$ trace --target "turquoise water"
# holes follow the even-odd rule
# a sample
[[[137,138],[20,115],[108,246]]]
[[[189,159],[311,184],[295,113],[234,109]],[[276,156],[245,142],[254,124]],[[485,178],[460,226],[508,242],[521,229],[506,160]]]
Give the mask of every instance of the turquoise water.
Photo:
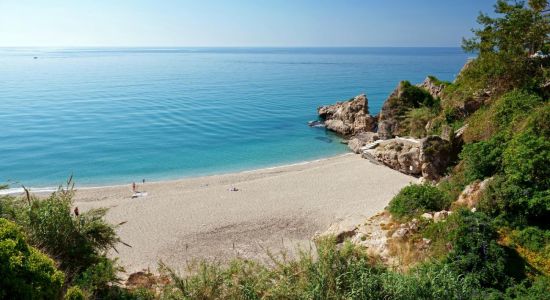
[[[458,48],[268,48],[120,49],[6,49],[0,49],[0,181],[13,185],[48,186],[60,184],[72,173],[79,185],[92,185],[125,183],[143,179],[154,180],[239,171],[316,159],[347,152],[346,147],[339,143],[339,139],[322,129],[307,127],[307,121],[315,119],[317,106],[349,98],[361,93],[368,94],[371,113],[377,113],[386,97],[402,79],[420,83],[429,73],[451,81],[468,57]]]

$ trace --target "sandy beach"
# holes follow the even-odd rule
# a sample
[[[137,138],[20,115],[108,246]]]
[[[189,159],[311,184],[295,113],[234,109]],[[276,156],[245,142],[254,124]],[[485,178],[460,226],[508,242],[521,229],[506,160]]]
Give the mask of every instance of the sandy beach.
[[[77,191],[75,205],[82,210],[100,207],[110,207],[107,218],[112,223],[127,222],[119,228],[118,232],[123,241],[132,247],[119,245],[117,255],[128,273],[148,268],[155,272],[160,260],[181,270],[191,261],[197,259],[213,259],[224,261],[238,256],[266,261],[267,251],[276,252],[285,250],[291,253],[298,247],[309,248],[314,234],[326,230],[330,224],[342,220],[359,221],[383,209],[392,197],[404,186],[416,179],[383,166],[373,164],[357,155],[349,154],[306,163],[230,174],[178,180],[138,184],[137,190],[146,191],[148,196],[132,199],[131,185],[81,189]],[[239,191],[229,191],[234,186]]]

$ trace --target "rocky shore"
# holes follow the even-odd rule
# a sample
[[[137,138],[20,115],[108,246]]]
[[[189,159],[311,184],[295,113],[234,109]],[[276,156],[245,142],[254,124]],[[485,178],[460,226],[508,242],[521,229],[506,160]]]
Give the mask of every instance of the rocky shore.
[[[361,94],[347,101],[319,107],[317,111],[321,122],[329,130],[336,132],[344,137],[350,150],[373,163],[386,166],[399,172],[419,178],[419,182],[436,183],[444,177],[447,169],[457,158],[463,143],[462,138],[466,126],[455,131],[447,126],[442,126],[439,134],[426,134],[422,136],[409,136],[410,128],[407,120],[408,112],[419,107],[426,107],[438,101],[445,91],[446,84],[429,75],[422,83],[413,86],[407,81],[401,81],[384,102],[379,115],[369,115],[367,95]],[[333,224],[324,232],[315,237],[334,236],[340,244],[345,240],[366,249],[368,253],[381,259],[383,263],[389,266],[398,267],[404,259],[412,261],[421,261],[422,257],[407,257],[408,253],[421,253],[430,246],[431,241],[426,239],[412,241],[410,239],[417,231],[420,222],[442,222],[450,215],[452,211],[436,211],[423,214],[421,218],[402,223],[392,219],[391,215],[385,210],[370,217],[361,223],[353,224],[348,219]],[[479,200],[480,195],[489,180],[485,180],[466,187],[453,206],[464,206],[474,210]],[[480,106],[472,104],[462,109],[466,113],[473,111]],[[434,125],[431,121],[424,125],[428,133]],[[483,95],[471,101],[478,103],[484,101]]]
[[[410,84],[403,80],[389,96],[383,105],[379,115],[369,115],[367,95],[361,94],[347,101],[319,107],[317,111],[320,119],[325,124],[326,128],[339,134],[348,139],[347,144],[352,151],[373,162],[385,165],[408,175],[420,177],[428,181],[435,181],[441,178],[450,162],[456,158],[456,144],[460,144],[461,136],[461,131],[450,132],[451,128],[444,128],[441,135],[431,135],[420,138],[406,136],[404,115],[413,108],[419,96],[410,92]],[[446,85],[431,77],[427,77],[422,83],[417,85],[414,91],[418,94],[419,88],[427,94],[427,99],[438,99],[444,91]]]

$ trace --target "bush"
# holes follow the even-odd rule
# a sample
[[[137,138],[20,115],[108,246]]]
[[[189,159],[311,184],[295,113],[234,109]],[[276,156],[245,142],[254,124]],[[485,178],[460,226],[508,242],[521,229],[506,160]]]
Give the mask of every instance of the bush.
[[[29,239],[29,243],[41,249],[59,262],[59,266],[67,275],[67,281],[72,281],[75,276],[92,265],[100,261],[108,249],[113,248],[120,241],[115,232],[116,227],[106,223],[104,217],[107,209],[93,209],[76,216],[71,212],[74,193],[71,188],[60,189],[46,199],[41,200],[29,195],[27,199],[6,198],[1,202],[4,215],[22,226]]]
[[[494,123],[504,130],[508,129],[509,130],[517,126],[519,122],[526,118],[532,110],[542,103],[542,99],[537,95],[521,90],[515,90],[504,95],[497,101],[494,104],[492,108],[493,114],[493,123]]]
[[[500,170],[501,166],[502,154],[506,145],[503,135],[497,135],[489,140],[465,145],[459,157],[461,158],[463,162],[464,174],[466,182],[472,182],[476,180],[482,180],[486,177],[490,177]]]
[[[505,251],[497,242],[498,235],[495,228],[491,223],[491,219],[481,213],[473,213],[468,210],[462,209],[455,212],[457,221],[449,233],[449,239],[453,248],[447,257],[446,261],[455,272],[459,274],[471,274],[483,287],[496,287],[500,288],[504,287],[508,284],[510,279],[507,275],[506,262],[507,264],[507,256]]]
[[[408,219],[428,211],[439,211],[448,208],[450,204],[450,202],[443,192],[439,190],[434,186],[426,184],[419,185],[417,184],[412,184],[402,189],[389,203],[389,212],[395,217],[399,219]]]
[[[507,299],[538,300],[550,300],[550,277],[546,276],[539,276],[532,282],[525,281],[520,284],[508,288],[502,298]]]
[[[86,300],[87,298],[84,292],[77,286],[73,286],[68,289],[64,297],[65,300]]]
[[[76,284],[90,294],[99,295],[104,294],[108,292],[113,283],[119,283],[120,279],[117,275],[118,271],[123,271],[122,268],[115,266],[117,262],[105,257],[99,257],[97,261],[82,272],[76,280]]]
[[[56,269],[53,261],[36,249],[28,245],[25,240],[22,233],[17,225],[1,217],[0,220],[0,299],[54,299],[59,298],[61,294],[64,277],[63,273]]]
[[[470,142],[487,140],[496,135],[499,134],[508,139],[517,131],[523,121],[529,116],[532,111],[543,103],[542,99],[533,93],[522,90],[514,90],[503,95],[503,96],[496,98],[490,106],[481,108],[468,119],[469,126],[465,133],[465,140]]]
[[[450,176],[441,179],[437,186],[439,190],[440,190],[445,194],[448,199],[456,200],[465,188],[470,182],[465,176],[464,165],[463,161],[456,166],[452,169]]]
[[[522,130],[515,135],[509,146],[504,153],[503,161],[504,171],[509,179],[518,184],[523,185],[531,185],[540,190],[550,189],[550,167],[546,167],[550,165],[550,126],[548,121],[550,117],[550,103],[547,103],[530,116],[524,123]]]
[[[513,240],[514,242],[531,251],[538,252],[545,252],[550,256],[550,231],[542,230],[536,227],[527,227],[513,234]]]
[[[438,103],[426,90],[413,85],[408,81],[402,81],[401,84],[402,91],[401,95],[401,99],[406,103],[415,108],[423,106],[428,107],[433,107]]]
[[[428,77],[433,83],[435,85],[439,86],[444,85],[446,87],[452,85],[452,82],[449,81],[445,81],[438,79],[436,76],[430,75]]]
[[[480,204],[482,209],[493,216],[498,216],[517,225],[534,224],[544,224],[550,215],[550,168],[544,166],[550,165],[550,127],[547,121],[550,116],[550,105],[547,104],[537,110],[519,126],[521,130],[514,135],[511,141],[507,143],[502,155],[501,171],[489,185],[483,196]],[[482,160],[477,167],[483,166]],[[477,160],[473,158],[472,164]]]
[[[65,272],[66,285],[71,285],[77,283],[87,297],[96,297],[110,299],[136,299],[131,291],[127,291],[115,285],[119,281],[116,275],[122,269],[116,266],[116,260],[112,260],[106,257],[106,252],[115,246],[120,241],[115,232],[116,227],[106,223],[104,219],[107,209],[93,209],[76,215],[72,213],[73,200],[74,192],[69,182],[66,188],[61,188],[46,199],[39,199],[29,194],[23,199],[8,197],[0,197],[0,210],[1,216],[9,218],[19,224],[29,238],[29,243],[39,248],[58,261],[60,269]],[[75,287],[74,294],[69,294],[79,297]]]
[[[540,68],[537,62],[529,58],[529,54],[547,47],[547,35],[550,30],[550,25],[546,17],[542,12],[547,5],[547,1],[529,1],[529,6],[526,6],[524,1],[516,1],[498,0],[495,6],[496,18],[485,14],[480,14],[477,21],[483,28],[474,30],[474,38],[463,40],[463,47],[466,51],[478,53],[478,58],[463,73],[459,78],[460,83],[478,89],[491,88],[497,93],[518,88],[537,88],[543,80],[543,68]]]

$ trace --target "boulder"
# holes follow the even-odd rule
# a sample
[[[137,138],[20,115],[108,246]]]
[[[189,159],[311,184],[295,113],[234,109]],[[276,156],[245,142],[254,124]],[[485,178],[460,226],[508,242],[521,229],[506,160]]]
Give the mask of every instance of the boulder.
[[[362,152],[361,148],[378,140],[378,134],[373,132],[362,132],[352,137],[348,142],[348,146],[353,152],[358,154]]]
[[[430,213],[423,213],[420,217],[425,219],[427,220],[431,220],[433,219],[433,215]]]
[[[444,220],[448,217],[449,213],[446,211],[438,211],[440,212],[435,212],[433,215],[433,219],[435,223],[440,222]]]
[[[421,176],[427,181],[437,181],[444,175],[447,168],[452,159],[451,146],[450,142],[445,140],[438,136],[431,136],[420,140],[416,139],[396,138],[378,141],[370,145],[367,145],[362,148],[363,152],[362,157],[368,159],[377,161],[391,168],[399,171],[403,173],[415,176]]]
[[[421,164],[422,177],[428,180],[435,181],[439,180],[445,173],[452,159],[452,148],[450,142],[438,136],[430,136],[421,140],[420,153],[419,159]]]
[[[428,76],[421,84],[417,85],[419,87],[424,89],[434,98],[440,98],[444,89],[447,86],[442,82],[440,81],[436,78],[432,76]]]
[[[392,238],[401,239],[405,238],[408,234],[409,233],[409,229],[407,228],[399,228],[392,234]]]
[[[334,131],[345,136],[353,135],[361,132],[372,131],[376,129],[376,118],[370,115],[368,109],[368,98],[363,94],[344,102],[339,102],[333,105],[324,106],[318,107],[318,115],[324,122],[327,129]]]
[[[348,238],[352,237],[356,234],[357,228],[358,227],[354,224],[350,224],[346,222],[342,222],[338,223],[334,223],[329,227],[327,231],[323,232],[320,236],[320,237],[329,236],[333,236],[337,239],[336,240],[337,243],[341,243]]]
[[[421,174],[421,165],[419,159],[420,152],[419,143],[417,140],[412,140],[400,138],[396,138],[394,139],[386,140],[378,142],[372,148],[364,150],[362,156],[368,159],[377,161],[391,168],[407,174],[417,176]]]
[[[492,177],[486,179],[482,181],[476,181],[469,185],[463,190],[459,196],[458,200],[453,203],[453,205],[460,206],[464,206],[471,209],[477,207],[478,204],[485,189],[487,188],[488,184],[492,179]]]
[[[415,139],[395,138],[387,140],[382,140],[362,147],[362,157],[370,160],[379,162],[393,169],[409,175],[418,176],[422,176],[428,182],[438,181],[445,173],[449,164],[453,158],[451,143],[437,136],[430,136],[420,140]]]

